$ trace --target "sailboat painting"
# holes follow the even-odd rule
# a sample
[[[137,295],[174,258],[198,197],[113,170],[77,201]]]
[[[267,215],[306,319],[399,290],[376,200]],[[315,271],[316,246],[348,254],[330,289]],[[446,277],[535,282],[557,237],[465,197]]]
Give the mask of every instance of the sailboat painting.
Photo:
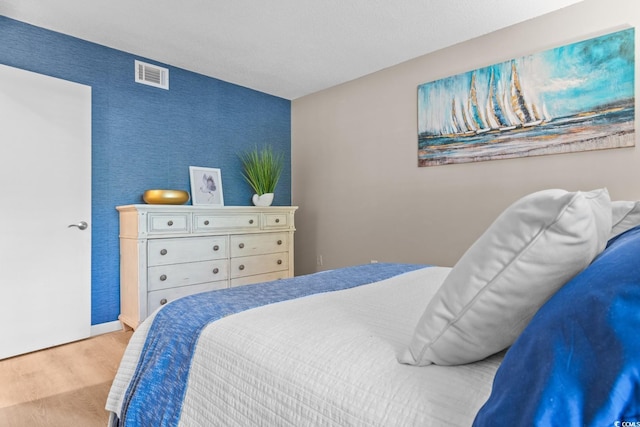
[[[634,27],[624,30],[507,61],[420,85],[418,89],[418,166],[426,166],[625,147],[635,146]]]

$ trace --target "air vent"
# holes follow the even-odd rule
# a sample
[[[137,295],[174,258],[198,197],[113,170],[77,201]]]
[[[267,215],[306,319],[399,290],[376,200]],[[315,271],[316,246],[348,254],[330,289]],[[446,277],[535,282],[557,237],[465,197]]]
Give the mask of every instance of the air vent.
[[[169,69],[150,64],[135,60],[135,80],[136,82],[148,85],[169,90]]]

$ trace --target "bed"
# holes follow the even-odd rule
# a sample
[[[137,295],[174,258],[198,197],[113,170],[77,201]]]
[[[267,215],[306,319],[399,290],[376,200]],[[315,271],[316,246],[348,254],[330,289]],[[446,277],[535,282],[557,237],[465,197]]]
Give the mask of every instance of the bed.
[[[133,334],[106,402],[111,426],[494,426],[545,425],[640,426],[640,223],[640,202],[611,201],[605,188],[588,192],[546,190],[523,197],[505,210],[452,267],[393,263],[359,265],[266,283],[203,293],[174,301],[148,317]]]

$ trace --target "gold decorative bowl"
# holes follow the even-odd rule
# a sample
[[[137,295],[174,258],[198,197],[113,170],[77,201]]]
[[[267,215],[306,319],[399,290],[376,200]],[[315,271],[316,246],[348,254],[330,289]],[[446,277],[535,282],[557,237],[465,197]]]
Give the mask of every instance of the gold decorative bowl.
[[[178,205],[186,203],[190,197],[188,191],[177,190],[151,189],[153,190],[146,190],[143,195],[143,199],[146,203],[151,204],[169,204]]]

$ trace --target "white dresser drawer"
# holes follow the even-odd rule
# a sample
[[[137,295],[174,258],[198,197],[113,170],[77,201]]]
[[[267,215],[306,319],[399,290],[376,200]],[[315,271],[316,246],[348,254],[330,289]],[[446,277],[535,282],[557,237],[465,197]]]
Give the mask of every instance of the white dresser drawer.
[[[241,286],[248,285],[265,282],[282,279],[289,278],[290,276],[288,270],[283,270],[270,273],[251,276],[240,277],[231,279],[231,287]]]
[[[147,222],[148,224],[148,233],[183,233],[189,231],[189,220],[190,216],[188,214],[170,213],[165,214],[159,213],[149,213]]]
[[[289,266],[288,267],[289,254],[285,252],[279,253],[236,258],[232,258],[230,262],[230,267],[231,271],[230,276],[232,278],[262,274],[284,270],[288,270]]]
[[[257,234],[235,235],[230,236],[230,257],[236,257],[247,256],[289,251],[289,234],[285,232],[283,233],[271,233]]]
[[[228,279],[227,260],[224,260],[219,260],[167,265],[156,266],[148,268],[148,281],[147,290],[151,291],[173,287]]]
[[[268,213],[263,215],[264,219],[264,228],[275,229],[280,228],[285,229],[289,228],[289,215],[285,213]]]
[[[156,309],[165,304],[179,298],[197,293],[204,292],[212,290],[223,289],[227,287],[227,281],[223,281],[217,282],[204,283],[195,285],[179,287],[149,292],[147,300],[148,307],[147,308],[149,314],[153,313]]]
[[[200,261],[227,258],[227,236],[217,236],[215,237],[198,237],[190,239],[181,238],[148,240],[148,265],[153,266],[195,261]]]
[[[259,214],[250,213],[229,215],[217,214],[196,214],[194,216],[194,232],[209,232],[218,230],[239,229],[258,230],[260,227]]]

